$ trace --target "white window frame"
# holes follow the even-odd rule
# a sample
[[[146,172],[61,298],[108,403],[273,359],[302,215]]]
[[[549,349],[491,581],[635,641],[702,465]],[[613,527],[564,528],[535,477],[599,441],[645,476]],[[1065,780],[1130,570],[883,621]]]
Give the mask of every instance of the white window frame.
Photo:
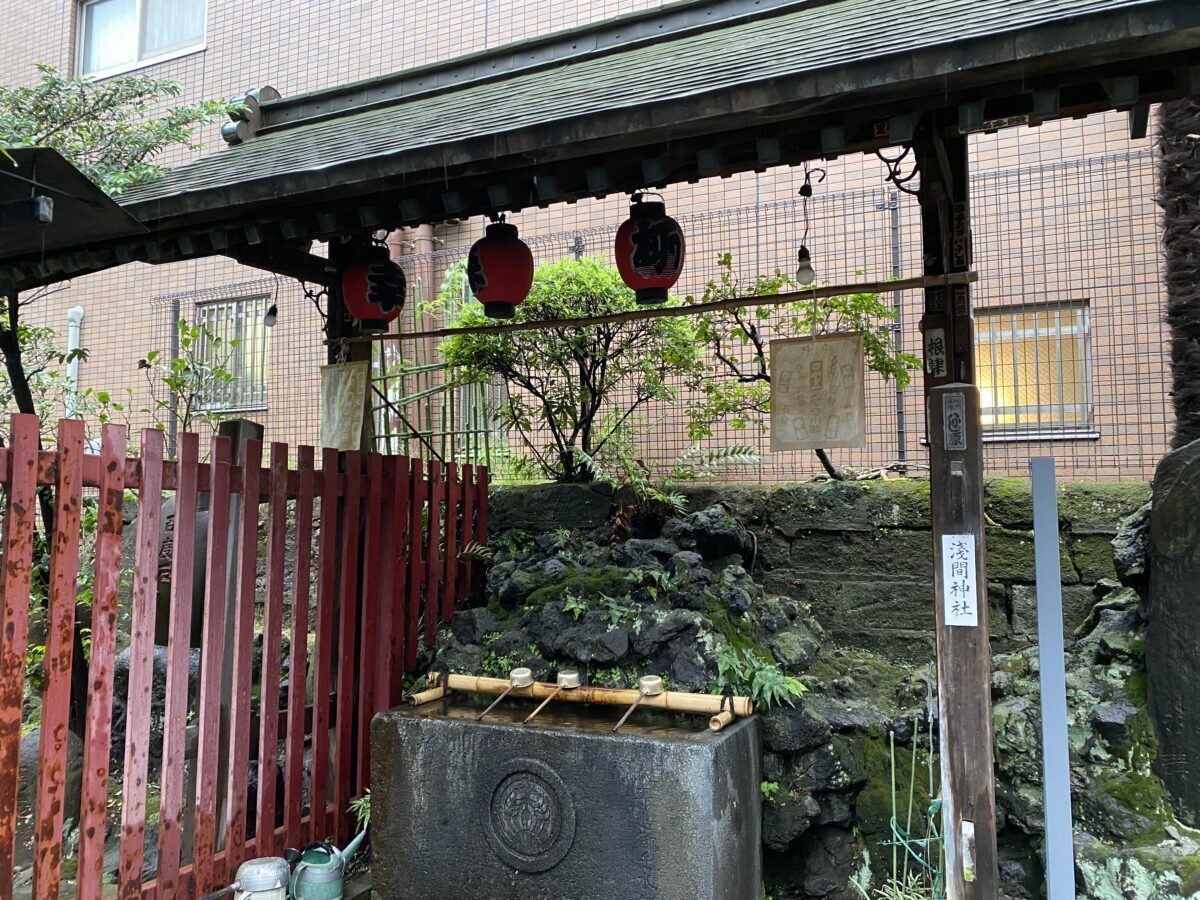
[[[144,0],[135,0],[135,18],[137,25],[137,58],[132,62],[91,72],[83,70],[87,46],[86,24],[87,18],[87,9],[102,0],[83,0],[77,4],[75,63],[75,71],[81,76],[98,80],[130,72],[206,50],[207,44],[208,4],[209,0],[205,0],[204,32],[197,43],[170,49],[147,57],[140,57],[144,22]]]
[[[1054,315],[1057,311],[1069,310],[1081,312],[1078,338],[1080,342],[1082,382],[1086,398],[1083,403],[1072,405],[1085,407],[1086,420],[1077,422],[1037,423],[1030,426],[1014,425],[982,425],[984,442],[1066,440],[1095,440],[1100,436],[1095,426],[1096,406],[1093,380],[1092,339],[1092,322],[1090,298],[1079,298],[1063,302],[1051,302],[975,308],[975,317],[992,319],[1027,313],[1038,315]],[[1062,344],[1063,336],[1060,331],[1039,325],[1037,329],[1038,334],[1054,334]],[[1058,363],[1060,391],[1063,383],[1061,348]],[[1035,407],[1016,407],[1018,416],[1022,410]],[[993,353],[993,376],[997,369]],[[981,414],[987,412],[981,406]],[[1008,340],[1014,339],[1010,333]]]
[[[201,301],[195,307],[194,324],[203,325],[212,330],[210,314],[205,310],[214,310],[220,307],[231,310],[246,306],[248,311],[241,314],[243,318],[253,322],[262,329],[259,336],[264,345],[260,348],[262,370],[255,374],[260,385],[254,396],[246,397],[247,390],[227,403],[226,398],[200,397],[199,408],[209,412],[228,413],[259,412],[268,410],[270,363],[270,329],[266,327],[264,317],[273,300],[270,294],[256,293],[242,296],[233,296]],[[230,369],[235,378],[234,387],[243,386],[245,377],[243,371]],[[215,330],[216,336],[228,342],[232,336],[225,330]],[[239,336],[239,340],[245,341],[244,336]]]

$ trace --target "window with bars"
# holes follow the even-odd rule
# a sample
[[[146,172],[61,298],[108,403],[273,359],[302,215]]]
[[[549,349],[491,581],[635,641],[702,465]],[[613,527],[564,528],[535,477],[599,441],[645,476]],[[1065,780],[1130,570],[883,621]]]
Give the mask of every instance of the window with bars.
[[[78,67],[80,74],[94,76],[110,75],[202,49],[205,38],[206,0],[84,0],[80,7]]]
[[[1089,308],[1086,300],[1059,303],[976,309],[976,375],[980,392],[984,433],[993,438],[1094,437]]]
[[[272,300],[268,295],[220,300],[197,304],[195,321],[202,327],[197,355],[204,365],[226,370],[232,377],[228,381],[217,379],[204,383],[201,400],[205,409],[227,412],[262,410],[267,409],[268,333],[266,315]]]

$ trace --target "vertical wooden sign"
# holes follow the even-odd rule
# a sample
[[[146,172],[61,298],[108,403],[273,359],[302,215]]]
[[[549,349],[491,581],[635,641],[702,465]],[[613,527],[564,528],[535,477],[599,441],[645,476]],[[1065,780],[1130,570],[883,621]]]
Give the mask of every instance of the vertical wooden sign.
[[[934,535],[939,723],[947,898],[989,900],[998,896],[998,888],[990,681],[991,676],[982,503],[982,443],[980,434],[978,389],[974,385],[954,383],[931,389],[928,407],[931,459],[932,522]]]
[[[974,334],[969,283],[961,281],[926,288],[922,323],[928,437],[931,454],[931,498],[934,538],[943,817],[947,900],[993,900],[1000,895],[995,826],[989,652],[983,524],[983,463],[978,391],[973,383],[975,376]],[[934,110],[925,115],[913,144],[921,179],[922,250],[925,276],[966,275],[972,266],[968,139],[956,128],[956,110]]]

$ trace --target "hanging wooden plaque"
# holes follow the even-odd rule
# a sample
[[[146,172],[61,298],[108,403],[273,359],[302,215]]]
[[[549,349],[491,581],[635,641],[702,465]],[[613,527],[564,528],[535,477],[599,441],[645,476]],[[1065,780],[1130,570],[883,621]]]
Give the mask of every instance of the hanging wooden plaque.
[[[770,347],[771,400],[770,431],[772,452],[834,448],[860,448],[864,446],[866,428],[864,347],[862,334],[855,332],[772,341]]]

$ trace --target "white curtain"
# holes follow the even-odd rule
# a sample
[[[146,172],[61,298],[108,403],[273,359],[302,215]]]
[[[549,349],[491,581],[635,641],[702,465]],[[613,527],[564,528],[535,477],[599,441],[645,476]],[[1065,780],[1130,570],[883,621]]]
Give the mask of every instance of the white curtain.
[[[205,18],[206,0],[142,0],[144,8],[144,27],[142,43],[142,56],[147,57],[172,50],[202,43],[205,32]]]
[[[136,0],[99,0],[85,7],[84,35],[85,39],[83,69],[85,74],[97,72],[135,62],[137,25],[136,20]]]

